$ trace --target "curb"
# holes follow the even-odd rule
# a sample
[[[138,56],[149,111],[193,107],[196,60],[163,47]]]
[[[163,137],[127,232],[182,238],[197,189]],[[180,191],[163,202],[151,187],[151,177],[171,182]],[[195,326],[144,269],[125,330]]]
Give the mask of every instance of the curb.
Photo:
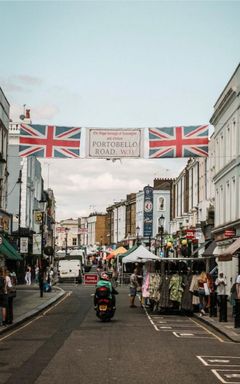
[[[194,314],[194,317],[199,320],[206,325],[207,325],[213,328],[220,333],[232,341],[236,343],[240,343],[240,332],[238,336],[238,334],[236,334],[230,330],[228,331],[224,329],[224,330],[217,324],[212,323],[212,322],[207,320],[206,318],[198,316],[199,315]]]
[[[58,287],[54,287],[58,290],[61,291],[54,297],[53,297],[44,303],[37,306],[35,308],[28,312],[20,316],[14,320],[14,323],[0,328],[0,335],[9,331],[13,329],[35,316],[46,308],[51,306],[54,302],[55,303],[61,299],[62,297],[67,295],[69,293]]]

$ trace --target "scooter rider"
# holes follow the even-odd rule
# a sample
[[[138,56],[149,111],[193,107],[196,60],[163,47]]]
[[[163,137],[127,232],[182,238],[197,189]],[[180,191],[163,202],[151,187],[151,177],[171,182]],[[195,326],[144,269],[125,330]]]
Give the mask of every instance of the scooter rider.
[[[97,284],[96,289],[104,286],[108,288],[110,293],[110,297],[112,301],[113,308],[115,309],[116,300],[115,299],[115,294],[118,294],[118,291],[113,287],[108,275],[107,274],[106,272],[102,272],[99,280]],[[94,305],[96,308],[97,302],[96,293],[94,296]]]

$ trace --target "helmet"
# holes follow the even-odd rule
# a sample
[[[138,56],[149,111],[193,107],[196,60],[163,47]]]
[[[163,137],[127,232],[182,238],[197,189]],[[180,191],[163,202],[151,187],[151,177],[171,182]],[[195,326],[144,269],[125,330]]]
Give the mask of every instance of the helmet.
[[[104,272],[102,272],[101,275],[101,279],[108,280],[109,280],[109,276]]]

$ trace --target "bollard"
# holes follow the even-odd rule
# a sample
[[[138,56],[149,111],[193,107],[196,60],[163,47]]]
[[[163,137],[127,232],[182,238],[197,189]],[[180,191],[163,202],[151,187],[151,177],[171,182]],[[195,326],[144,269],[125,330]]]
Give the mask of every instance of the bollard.
[[[236,328],[240,328],[240,299],[235,299],[235,316],[234,327]]]
[[[209,313],[210,317],[216,317],[217,315],[217,296],[216,292],[211,292],[210,295],[210,309]]]
[[[219,302],[219,322],[227,322],[227,295],[220,295],[218,296]]]

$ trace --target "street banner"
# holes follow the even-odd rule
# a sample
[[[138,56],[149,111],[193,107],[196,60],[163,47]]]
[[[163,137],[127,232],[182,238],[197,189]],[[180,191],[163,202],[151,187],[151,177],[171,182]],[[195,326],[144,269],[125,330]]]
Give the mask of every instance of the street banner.
[[[149,128],[149,158],[167,158],[190,157],[204,157],[208,156],[208,125],[201,125],[199,126],[178,126],[174,127],[154,128]]]
[[[33,234],[33,249],[32,253],[35,255],[41,255],[41,234]]]
[[[86,157],[91,158],[109,159],[114,158],[139,158],[143,157],[143,129],[105,129],[87,128],[86,133]]]
[[[144,190],[144,222],[143,235],[144,237],[148,237],[152,236],[153,218],[153,188],[149,186],[145,186],[143,192]]]
[[[21,237],[20,240],[20,253],[28,253],[28,239],[29,241],[28,237]]]
[[[23,157],[34,156],[44,158],[79,158],[80,154],[80,147],[81,127],[70,127],[47,125],[33,125],[21,124],[19,142],[19,156]]]

